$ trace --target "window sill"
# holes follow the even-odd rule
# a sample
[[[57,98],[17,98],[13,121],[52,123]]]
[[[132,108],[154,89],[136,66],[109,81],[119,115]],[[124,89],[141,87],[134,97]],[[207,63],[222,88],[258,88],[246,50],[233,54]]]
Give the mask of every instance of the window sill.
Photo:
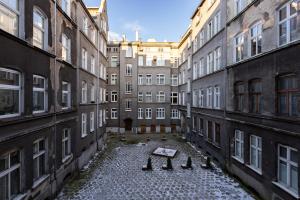
[[[41,177],[33,183],[32,189],[35,189],[39,186],[49,178],[49,175],[44,175]]]
[[[232,158],[240,163],[244,164],[244,160],[235,156],[232,156]]]
[[[90,134],[93,134],[95,131],[96,130],[90,130]]]
[[[21,200],[26,199],[24,198],[28,195],[26,194],[20,194],[14,198],[12,199],[15,200]]]
[[[300,199],[300,198],[299,194],[295,193],[295,192],[290,190],[280,183],[278,182],[273,181],[272,183],[278,187],[291,195],[297,199]]]
[[[33,115],[41,114],[47,112],[44,110],[40,111],[33,111]]]
[[[81,134],[81,138],[83,138],[87,137],[87,134],[83,134],[82,136]]]
[[[246,165],[246,166],[255,172],[260,175],[262,175],[262,173],[261,169],[256,168],[250,165]]]
[[[69,163],[68,162],[72,160],[73,156],[73,154],[71,154],[62,159],[62,163],[65,164]]]
[[[0,116],[0,119],[3,119],[17,117],[22,115],[20,114],[7,114],[9,115],[4,115]]]

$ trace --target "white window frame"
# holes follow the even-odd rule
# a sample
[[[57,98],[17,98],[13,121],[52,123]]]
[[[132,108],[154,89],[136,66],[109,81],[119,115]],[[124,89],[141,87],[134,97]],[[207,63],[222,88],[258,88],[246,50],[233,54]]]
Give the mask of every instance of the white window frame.
[[[82,81],[81,86],[81,102],[82,104],[87,103],[87,90],[88,90],[87,86],[87,82],[86,81]]]
[[[178,75],[176,74],[172,74],[171,81],[171,86],[178,86]]]
[[[111,74],[111,85],[117,85],[118,78],[117,74]]]
[[[138,57],[138,66],[144,66],[144,56],[140,55]]]
[[[81,137],[83,138],[87,136],[87,115],[86,113],[82,113],[81,118]]]
[[[132,94],[133,89],[132,82],[126,82],[125,87],[125,94]]]
[[[250,165],[252,169],[253,169],[260,174],[262,173],[262,166],[259,166],[258,162],[259,163],[262,165],[262,138],[255,135],[250,135],[250,142],[249,140],[250,146]],[[254,150],[255,154],[255,160],[252,160],[252,149]],[[255,141],[255,144],[252,143],[252,137]],[[259,158],[258,154],[259,155],[260,153],[260,158]],[[260,143],[260,147],[259,145]]]
[[[152,92],[146,92],[146,95],[145,100],[147,103],[151,103],[153,101],[152,97],[153,98]],[[150,98],[150,101],[148,101],[148,98]]]
[[[10,73],[18,75],[18,77],[19,85],[12,85],[0,84],[0,90],[9,90],[18,91],[19,98],[18,101],[18,112],[16,113],[1,115],[0,114],[0,119],[5,118],[7,118],[19,116],[21,115],[21,105],[22,101],[20,100],[24,98],[20,96],[22,95],[21,81],[21,73],[20,73],[17,71],[4,68],[0,68],[0,71],[7,73]]]
[[[164,91],[160,91],[157,93],[156,100],[157,102],[164,103],[166,100],[166,96],[165,98],[166,95]]]
[[[117,113],[118,109],[116,108],[111,108],[111,119],[118,119],[118,114]]]
[[[71,63],[71,41],[66,34],[63,33],[62,36],[62,60],[63,60],[67,62]]]
[[[83,69],[87,70],[87,66],[88,54],[86,49],[84,48],[82,48],[81,51],[81,62],[82,60],[81,65]]]
[[[62,134],[62,162],[64,163],[71,155],[72,154],[71,149],[71,129],[69,128],[64,128]],[[67,152],[65,152],[65,146],[67,142]]]
[[[206,107],[208,108],[212,108],[213,106],[213,88],[212,87],[208,87],[207,90],[207,97],[206,101],[207,99],[206,103]]]
[[[214,108],[216,109],[220,109],[221,99],[220,100],[221,96],[220,86],[215,86],[214,89]]]
[[[138,77],[138,85],[143,85],[144,83],[144,78],[142,74],[139,74]]]
[[[157,108],[156,111],[156,119],[165,119],[165,108]]]
[[[8,4],[8,2],[5,2],[1,1],[0,6],[7,12],[14,15],[14,16],[17,20],[17,22],[16,26],[12,28],[12,26],[11,26],[7,29],[2,29],[5,31],[13,35],[18,36],[20,35],[20,23],[22,23],[21,19],[20,18],[21,14],[20,7],[20,0],[16,0],[16,5],[14,8],[13,6]],[[8,27],[3,27],[6,28]],[[14,21],[13,19],[12,21]]]
[[[165,75],[163,74],[157,74],[156,78],[157,84],[158,85],[165,85]]]
[[[90,132],[94,132],[95,130],[95,116],[94,112],[90,112]]]
[[[171,119],[179,119],[179,113],[178,109],[172,109],[171,112]]]
[[[111,102],[118,102],[118,92],[116,91],[111,91]]]
[[[91,56],[91,73],[94,74],[95,74],[95,58],[92,54]]]
[[[152,85],[152,74],[146,74],[146,85]]]
[[[235,130],[234,143],[234,155],[233,157],[240,162],[244,163],[244,132],[239,130]],[[238,147],[239,149],[239,153],[235,150],[237,150]]]
[[[38,152],[33,153],[33,163],[36,158],[37,160],[37,167],[38,175],[37,179],[34,180],[34,176],[33,179],[34,183],[32,184],[36,185],[36,184],[45,174],[41,174],[39,173],[40,171],[40,157],[44,156],[44,167],[46,168],[46,141],[44,138],[41,138],[33,142],[33,148],[34,150],[34,146],[37,145]],[[44,150],[40,150],[40,142],[43,141],[44,145]],[[44,168],[45,172],[46,173],[46,169],[45,169]],[[35,170],[34,167],[33,170]]]
[[[238,62],[243,60],[244,58],[245,46],[244,35],[245,34],[241,33],[237,35],[236,35],[233,40],[234,45],[233,43],[234,49],[233,47],[234,62]],[[240,55],[237,54],[237,52],[240,52]],[[243,49],[240,51],[238,51],[238,49]]]
[[[143,119],[144,118],[143,113],[143,108],[138,108],[138,119]]]
[[[128,76],[132,76],[133,69],[132,68],[132,64],[127,64],[126,67],[125,75]]]
[[[66,95],[67,97],[67,99],[66,106],[62,107],[62,109],[67,109],[71,108],[71,84],[68,82],[62,81],[62,101],[63,103],[63,96]],[[64,90],[63,87],[64,89],[63,85],[67,85],[67,90]]]
[[[39,110],[33,111],[33,114],[43,113],[47,111],[47,95],[48,97],[47,92],[47,79],[45,77],[37,75],[33,75],[33,79],[35,78],[44,80],[44,88],[38,88],[33,86],[33,93],[36,92],[43,92],[44,96],[44,108],[43,110]],[[33,107],[34,106],[33,104],[33,100],[32,103]]]
[[[150,108],[146,108],[145,111],[145,119],[152,119],[152,109]]]
[[[48,34],[47,27],[48,29],[47,22],[47,17],[45,15],[39,8],[35,7],[34,6],[33,13],[33,37],[32,39],[33,45],[39,48],[44,49],[46,50],[48,38]],[[37,31],[40,31],[42,34],[42,41],[37,41],[33,38],[35,38],[34,34],[36,28]],[[42,18],[43,22],[42,26],[39,26],[41,25],[35,23],[34,16],[35,14]]]
[[[262,53],[262,48],[260,53],[259,51],[258,53],[258,41],[261,40],[262,40],[262,22],[260,22],[262,21],[258,22],[253,25],[249,28],[249,54],[250,56],[254,56],[258,55]],[[255,54],[252,55],[252,40],[255,40],[256,42],[256,50]],[[257,31],[253,36],[252,34],[252,30],[255,29],[255,27]],[[262,46],[262,43],[261,44]]]

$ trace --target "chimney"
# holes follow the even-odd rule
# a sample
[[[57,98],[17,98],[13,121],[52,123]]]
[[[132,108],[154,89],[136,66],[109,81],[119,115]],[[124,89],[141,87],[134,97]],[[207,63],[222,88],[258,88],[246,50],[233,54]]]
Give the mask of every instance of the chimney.
[[[140,41],[139,34],[139,32],[137,28],[135,32],[136,41]]]
[[[122,41],[125,42],[126,40],[126,35],[124,33],[122,36]]]

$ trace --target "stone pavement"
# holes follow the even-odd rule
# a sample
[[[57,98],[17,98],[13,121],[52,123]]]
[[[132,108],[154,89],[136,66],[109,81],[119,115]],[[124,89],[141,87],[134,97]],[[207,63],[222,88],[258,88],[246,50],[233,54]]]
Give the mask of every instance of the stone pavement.
[[[113,148],[107,150],[101,155],[95,158],[91,166],[76,179],[67,184],[57,198],[59,200],[67,199],[90,200],[117,200],[168,199],[172,200],[179,199],[228,200],[249,200],[254,198],[241,187],[239,183],[226,175],[219,169],[207,170],[200,168],[201,158],[201,154],[193,149],[186,143],[181,142],[177,139],[169,138],[167,141],[153,140],[144,144],[118,144]],[[172,162],[174,169],[173,171],[165,171],[161,170],[161,166],[166,162],[166,158],[162,157],[152,156],[153,171],[147,172],[141,170],[142,165],[146,164],[148,156],[158,147],[174,148],[179,151],[176,155]],[[188,156],[192,157],[194,170],[185,170],[181,169],[180,165],[186,162]]]

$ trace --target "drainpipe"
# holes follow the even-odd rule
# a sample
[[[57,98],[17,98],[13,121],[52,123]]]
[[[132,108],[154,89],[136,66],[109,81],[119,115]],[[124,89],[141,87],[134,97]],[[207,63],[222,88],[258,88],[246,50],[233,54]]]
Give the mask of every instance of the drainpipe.
[[[96,99],[97,99],[96,106],[97,112],[96,110],[97,118],[97,122],[96,127],[99,127],[99,128],[96,128],[96,133],[95,131],[96,139],[97,151],[99,151],[98,137],[98,133],[99,129],[100,129],[99,124],[99,112],[98,114],[99,110],[99,98],[100,92],[99,94]],[[100,37],[99,37],[101,33],[100,32],[97,28],[97,39],[98,37],[97,44],[97,59],[98,69],[100,69],[99,66],[100,62],[100,58],[99,49],[100,49],[99,42]],[[99,82],[100,75],[100,71],[98,71],[97,74],[97,81],[96,85],[97,83],[96,89],[97,87],[97,93],[96,93],[97,95],[100,90],[99,91],[100,85],[99,87],[100,81]]]
[[[56,100],[57,95],[56,94],[57,90],[56,83],[56,71],[57,53],[57,41],[56,43],[57,29],[56,27],[57,23],[57,0],[54,0],[54,56],[55,54],[54,61],[54,79],[53,77],[54,85],[54,93],[53,97],[54,101],[53,100],[54,108],[54,141],[53,145],[54,149],[54,155],[52,155],[53,163],[54,167],[53,168],[53,174],[54,180],[51,181],[51,190],[53,194],[52,188],[53,186],[53,182],[57,180],[56,177],[56,157],[57,151],[56,147],[57,133],[57,128],[56,124],[57,118]]]

